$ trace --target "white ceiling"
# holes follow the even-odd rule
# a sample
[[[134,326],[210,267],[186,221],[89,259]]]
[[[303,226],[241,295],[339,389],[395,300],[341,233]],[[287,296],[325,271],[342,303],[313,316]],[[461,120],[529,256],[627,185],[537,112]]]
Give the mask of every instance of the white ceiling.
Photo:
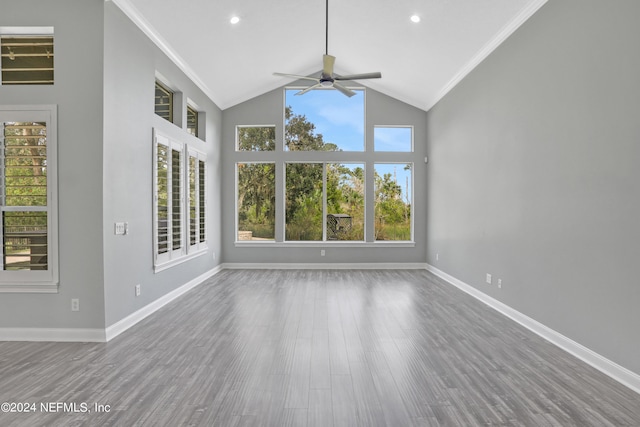
[[[350,74],[380,71],[383,79],[361,81],[367,86],[427,111],[458,82],[518,27],[547,1],[539,0],[329,0],[329,54],[336,56],[335,73]],[[307,76],[321,71],[325,47],[325,0],[112,0],[184,70],[219,107],[224,109],[289,83],[291,79],[272,76],[273,71]],[[421,16],[421,22],[416,24],[409,21],[412,14]],[[242,20],[233,26],[229,21],[234,14]]]

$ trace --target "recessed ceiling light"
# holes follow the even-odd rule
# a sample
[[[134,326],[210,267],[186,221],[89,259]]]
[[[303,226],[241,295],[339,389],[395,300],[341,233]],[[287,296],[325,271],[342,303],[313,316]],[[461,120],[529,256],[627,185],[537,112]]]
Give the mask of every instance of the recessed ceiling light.
[[[417,15],[413,14],[415,15],[412,15],[410,19],[411,19],[412,22],[416,23],[420,22],[421,18]]]
[[[230,23],[233,24],[237,24],[240,20],[240,18],[236,16],[234,16],[230,19]]]

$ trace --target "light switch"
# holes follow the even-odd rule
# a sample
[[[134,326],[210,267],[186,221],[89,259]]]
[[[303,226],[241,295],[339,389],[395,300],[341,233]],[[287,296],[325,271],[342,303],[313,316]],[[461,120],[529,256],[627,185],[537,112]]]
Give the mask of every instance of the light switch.
[[[115,234],[118,235],[123,235],[127,234],[128,224],[125,222],[116,222],[115,225]]]

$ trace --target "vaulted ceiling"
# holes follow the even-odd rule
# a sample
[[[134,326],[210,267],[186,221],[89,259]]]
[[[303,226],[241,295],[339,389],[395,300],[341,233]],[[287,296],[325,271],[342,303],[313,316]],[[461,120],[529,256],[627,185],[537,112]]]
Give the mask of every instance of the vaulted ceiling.
[[[429,109],[492,51],[544,4],[545,0],[329,0],[328,53],[336,57],[335,72],[342,75],[378,71],[382,72],[382,79],[357,82],[424,110]],[[318,73],[322,68],[322,56],[325,52],[325,0],[112,0],[187,73],[220,108],[224,109],[289,83],[291,79],[273,76],[273,72],[307,75]],[[235,25],[229,21],[234,15],[241,19]],[[415,14],[421,21],[415,24],[410,18]]]

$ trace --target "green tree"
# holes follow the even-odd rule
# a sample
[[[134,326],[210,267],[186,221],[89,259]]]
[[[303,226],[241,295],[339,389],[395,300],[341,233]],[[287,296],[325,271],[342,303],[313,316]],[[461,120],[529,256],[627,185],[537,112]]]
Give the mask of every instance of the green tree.
[[[275,150],[275,127],[271,126],[267,126],[263,127],[238,127],[238,149],[241,151],[271,151]]]

